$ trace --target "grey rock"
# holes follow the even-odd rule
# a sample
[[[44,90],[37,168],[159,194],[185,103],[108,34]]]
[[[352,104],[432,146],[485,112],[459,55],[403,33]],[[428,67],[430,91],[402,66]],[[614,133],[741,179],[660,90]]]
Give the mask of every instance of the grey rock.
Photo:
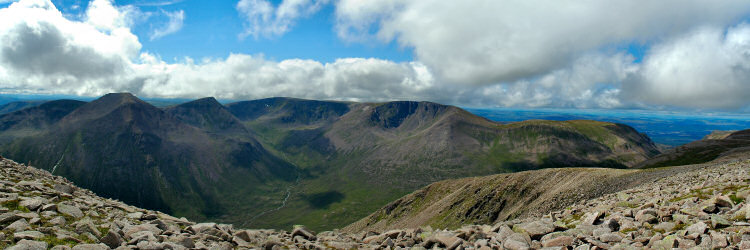
[[[301,236],[308,240],[314,241],[316,238],[315,233],[303,226],[296,226],[293,231],[292,233],[292,237],[299,236]]]
[[[718,207],[728,207],[730,208],[734,206],[733,202],[731,200],[728,196],[724,196],[722,195],[720,196],[714,197],[712,200],[711,199],[712,203]]]
[[[599,235],[599,239],[603,242],[608,243],[613,243],[622,241],[623,237],[616,233],[606,233],[600,236]]]
[[[728,242],[725,234],[719,232],[711,231],[710,234],[711,242],[713,250],[714,249],[720,248],[724,248],[728,246]]]
[[[122,231],[126,239],[132,239],[136,233],[140,232],[147,231],[152,233],[152,235],[157,235],[161,234],[163,230],[159,229],[156,225],[150,224],[139,224],[141,225],[130,226],[124,227]]]
[[[723,217],[719,215],[712,215],[711,218],[711,224],[712,228],[716,229],[720,228],[724,228],[732,225],[733,224]]]
[[[707,225],[704,222],[700,221],[696,223],[692,225],[691,225],[686,229],[689,234],[703,234],[705,233],[707,229]]]
[[[515,250],[523,250],[530,249],[530,247],[528,243],[520,241],[513,239],[508,239],[503,243],[503,247],[506,249]]]
[[[525,232],[533,239],[539,239],[546,234],[553,232],[555,228],[553,224],[548,222],[540,221],[532,221],[534,222],[525,223],[514,226],[514,229],[519,229],[524,232]]]
[[[38,231],[24,231],[20,232],[13,233],[14,239],[18,240],[22,239],[31,240],[35,240],[44,237],[44,234]]]
[[[23,200],[18,204],[21,206],[23,206],[33,211],[36,210],[43,205],[44,202],[45,201],[40,198],[36,197],[35,198],[25,199],[27,200]]]
[[[572,246],[575,240],[575,238],[571,236],[567,235],[560,235],[556,237],[550,237],[547,239],[542,239],[541,243],[543,247],[557,247],[568,246]]]
[[[585,214],[584,218],[582,223],[586,225],[595,225],[599,224],[599,223],[604,216],[605,215],[603,212],[597,211],[593,211],[595,212],[590,212]]]
[[[665,231],[671,231],[675,228],[676,224],[672,222],[662,222],[653,227],[655,228],[654,229]]]
[[[29,224],[25,219],[22,218],[14,222],[5,228],[6,230],[10,230],[15,232],[19,231],[23,231],[31,229],[31,228]]]
[[[8,212],[0,215],[0,224],[3,224],[18,220],[18,219],[22,219],[21,218],[16,212]]]
[[[87,221],[85,222],[79,222],[75,229],[76,232],[80,234],[86,233],[90,233],[98,238],[102,236],[101,233],[91,221]]]
[[[66,224],[67,222],[65,218],[61,216],[57,216],[49,221],[50,224],[55,225],[61,226]]]
[[[63,184],[59,184],[59,183],[54,185],[54,189],[59,192],[63,193],[70,194],[72,195],[74,191],[74,188],[71,186]]]
[[[71,249],[76,250],[107,250],[111,249],[106,245],[102,244],[80,244],[75,246]]]
[[[99,241],[111,248],[115,248],[121,245],[124,241],[122,237],[119,233],[114,232],[114,230],[109,230],[107,234],[103,237]]]
[[[82,218],[84,216],[83,213],[78,207],[61,203],[60,202],[57,206],[57,210],[58,212],[75,218],[78,219]]]
[[[638,212],[635,217],[636,221],[643,222],[653,223],[657,222],[657,211],[653,209],[643,209]]]
[[[41,241],[35,241],[23,239],[15,243],[17,244],[6,249],[9,250],[46,250],[48,246],[49,245],[45,242]]]

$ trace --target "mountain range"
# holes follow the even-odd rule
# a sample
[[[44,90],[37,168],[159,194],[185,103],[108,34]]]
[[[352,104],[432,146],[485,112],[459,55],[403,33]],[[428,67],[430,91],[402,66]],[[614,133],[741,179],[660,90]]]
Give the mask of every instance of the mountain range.
[[[0,155],[39,167],[66,178],[105,197],[118,199],[130,204],[193,219],[227,222],[244,227],[269,228],[287,228],[294,224],[305,224],[314,229],[328,229],[346,226],[398,198],[431,183],[441,180],[553,167],[592,166],[619,168],[631,167],[660,153],[650,138],[625,125],[593,121],[547,121],[537,120],[504,124],[489,121],[456,107],[428,102],[408,102],[364,103],[275,98],[236,102],[223,105],[213,98],[205,98],[163,108],[153,106],[128,93],[116,93],[88,102],[65,100],[52,101],[0,115]]]

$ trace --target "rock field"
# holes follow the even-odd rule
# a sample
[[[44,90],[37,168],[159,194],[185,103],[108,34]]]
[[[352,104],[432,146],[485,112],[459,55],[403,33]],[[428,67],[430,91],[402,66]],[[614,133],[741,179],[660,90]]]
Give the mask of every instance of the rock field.
[[[350,234],[333,231],[315,233],[299,225],[291,231],[234,229],[232,225],[209,223],[197,223],[158,212],[136,208],[114,200],[99,197],[90,191],[77,187],[62,177],[53,176],[49,172],[19,164],[7,159],[0,160],[0,247],[11,249],[282,249],[351,249],[358,248],[381,249],[425,248],[466,249],[655,249],[750,249],[750,208],[745,201],[750,193],[750,160],[736,160],[731,162],[713,163],[616,193],[577,203],[565,209],[539,217],[498,222],[493,225],[469,225],[450,230],[419,228]]]

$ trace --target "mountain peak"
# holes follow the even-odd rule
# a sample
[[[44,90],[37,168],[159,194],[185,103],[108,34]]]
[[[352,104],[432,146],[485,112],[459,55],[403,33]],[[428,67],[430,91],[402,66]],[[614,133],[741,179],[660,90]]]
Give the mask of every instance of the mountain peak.
[[[151,105],[129,93],[109,93],[99,98],[84,105],[72,112],[63,119],[69,122],[96,119],[105,116],[122,107],[130,105],[132,106],[136,106],[141,109],[150,110],[157,113],[159,109]]]
[[[222,131],[243,132],[246,130],[235,116],[229,112],[229,110],[221,104],[213,97],[207,97],[185,103],[172,107],[166,109],[165,111],[183,122],[202,129],[215,132]]]
[[[196,108],[201,108],[199,107],[206,108],[215,109],[219,108],[223,109],[223,105],[218,102],[218,100],[213,97],[207,97],[203,98],[180,104],[174,107],[180,107],[187,108],[185,107]]]

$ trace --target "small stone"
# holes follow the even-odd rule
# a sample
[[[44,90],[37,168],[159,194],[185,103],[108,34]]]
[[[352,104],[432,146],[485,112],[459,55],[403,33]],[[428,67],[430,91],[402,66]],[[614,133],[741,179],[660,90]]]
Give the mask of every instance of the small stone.
[[[58,212],[78,219],[84,217],[83,213],[78,207],[61,203],[60,202],[57,206],[57,210]]]
[[[99,240],[108,246],[113,249],[119,246],[123,243],[123,240],[119,233],[113,232],[115,230],[109,230],[107,234]]]
[[[586,213],[584,217],[583,224],[588,225],[597,225],[604,216],[604,213],[597,211],[594,212]]]
[[[5,228],[6,230],[10,230],[16,232],[18,232],[28,230],[32,228],[30,226],[25,219],[22,218],[14,222]]]
[[[669,235],[660,241],[662,247],[668,249],[670,249],[675,248],[679,246],[679,242],[676,236],[672,235]]]
[[[718,207],[714,204],[710,204],[703,206],[701,209],[701,211],[705,212],[710,214],[715,213],[719,211]]]
[[[712,215],[711,218],[711,224],[713,229],[724,228],[732,225],[733,224],[723,217],[719,215]]]
[[[179,235],[181,236],[170,237],[169,240],[170,241],[187,248],[195,248],[195,245],[193,239],[188,237],[183,236]]]
[[[27,208],[32,211],[34,211],[41,207],[44,201],[40,198],[29,198],[31,199],[27,199],[20,202],[19,205]]]
[[[616,220],[612,218],[609,219],[602,223],[612,231],[619,231],[620,229],[620,223]]]
[[[727,207],[732,208],[734,205],[730,198],[727,196],[725,196],[721,195],[723,196],[718,196],[713,198],[712,201],[712,203],[718,207]]]
[[[652,209],[643,209],[645,210],[640,210],[636,215],[635,217],[636,221],[643,222],[654,223],[658,221],[656,216],[658,214],[656,210]]]
[[[301,236],[308,240],[314,241],[316,238],[315,234],[311,231],[306,228],[307,227],[301,226],[295,226],[293,231],[292,233],[292,237],[297,236]]]
[[[55,190],[62,193],[69,194],[73,194],[74,190],[74,188],[68,185],[62,184],[55,184],[54,187]]]
[[[9,250],[46,250],[48,246],[49,245],[45,242],[41,241],[35,241],[23,239],[16,243],[17,244],[6,249]]]
[[[704,222],[700,221],[699,222],[694,224],[690,226],[686,229],[689,234],[703,234],[705,233],[707,229],[707,225]]]
[[[87,232],[92,234],[96,236],[97,238],[101,237],[101,233],[91,221],[87,221],[85,222],[79,222],[77,226],[75,231],[80,234],[87,233]]]
[[[108,250],[110,249],[107,245],[101,244],[80,244],[73,247],[72,250]]]
[[[712,246],[713,249],[722,248],[724,248],[728,246],[728,242],[725,234],[713,231],[712,231],[711,230],[710,235]]]
[[[528,234],[532,239],[539,240],[544,235],[554,231],[554,226],[550,223],[545,222],[541,221],[535,221],[527,223],[519,224],[514,226],[514,231],[520,230]]]
[[[622,241],[622,236],[616,233],[606,233],[602,235],[599,238],[602,242],[609,243],[619,242]]]
[[[65,218],[61,216],[57,216],[49,221],[50,224],[55,225],[61,226],[66,224],[67,223]]]
[[[0,224],[3,224],[18,220],[19,219],[21,219],[21,217],[16,214],[18,213],[14,212],[8,212],[0,215]]]
[[[555,247],[572,246],[575,240],[575,238],[566,235],[562,235],[562,236],[555,237],[550,239],[543,239],[542,242],[542,246],[545,247]]]
[[[675,223],[671,222],[662,222],[653,227],[655,229],[667,232],[670,231],[672,231],[675,227],[676,226]]]
[[[132,239],[134,238],[136,233],[140,232],[147,231],[152,233],[152,235],[158,235],[162,233],[164,231],[151,224],[139,224],[141,225],[130,226],[123,228],[123,233],[126,239]]]
[[[516,250],[522,250],[529,249],[529,244],[528,244],[525,242],[520,241],[513,239],[508,239],[504,241],[503,246],[505,249]]]
[[[13,233],[14,239],[18,240],[22,239],[33,240],[38,239],[44,237],[44,234],[38,231],[23,231],[21,232]]]

